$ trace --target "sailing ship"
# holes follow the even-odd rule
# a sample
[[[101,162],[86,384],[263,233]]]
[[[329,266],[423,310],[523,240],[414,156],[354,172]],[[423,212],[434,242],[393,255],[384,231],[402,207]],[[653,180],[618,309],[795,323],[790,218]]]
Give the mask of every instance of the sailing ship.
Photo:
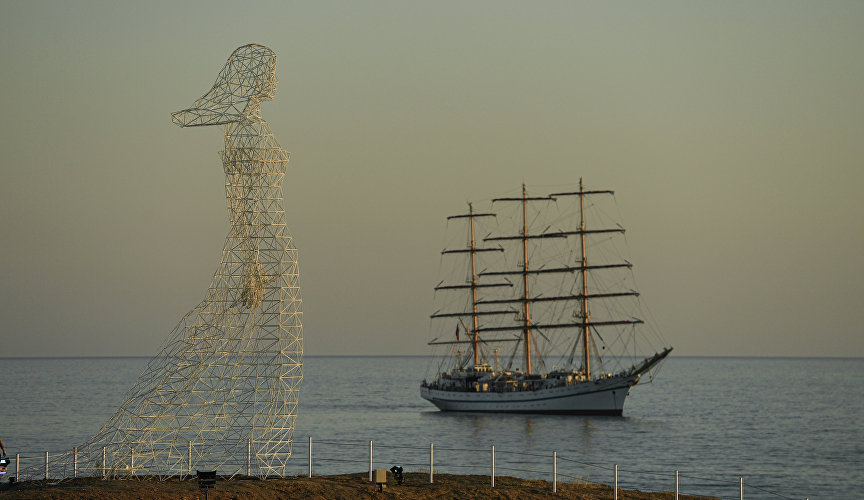
[[[621,415],[631,387],[650,379],[673,348],[667,347],[646,355],[645,340],[662,342],[656,331],[635,315],[642,313],[632,276],[632,265],[621,256],[621,243],[625,230],[619,224],[608,222],[598,198],[614,199],[612,190],[585,189],[580,178],[578,190],[538,196],[529,195],[523,183],[521,195],[492,199],[492,206],[510,211],[510,218],[491,212],[475,212],[472,202],[468,204],[468,213],[448,217],[448,221],[463,223],[468,242],[442,251],[442,263],[453,259],[463,279],[444,279],[434,289],[444,308],[431,315],[434,337],[428,344],[445,351],[436,359],[433,376],[421,384],[421,396],[444,411],[612,415]],[[475,236],[478,226],[491,227],[489,234],[480,239]],[[598,222],[589,219],[589,214],[598,214]]]

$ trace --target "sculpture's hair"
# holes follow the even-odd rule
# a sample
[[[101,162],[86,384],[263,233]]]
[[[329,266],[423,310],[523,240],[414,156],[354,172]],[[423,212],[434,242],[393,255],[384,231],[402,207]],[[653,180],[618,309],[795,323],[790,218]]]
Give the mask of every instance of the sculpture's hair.
[[[255,44],[248,44],[238,48],[231,54],[210,91],[195,102],[192,107],[173,113],[172,117],[175,123],[184,127],[193,126],[218,125],[242,121],[244,119],[259,118],[259,107],[261,102],[272,99],[275,93],[277,84],[275,75],[276,55],[267,47]]]

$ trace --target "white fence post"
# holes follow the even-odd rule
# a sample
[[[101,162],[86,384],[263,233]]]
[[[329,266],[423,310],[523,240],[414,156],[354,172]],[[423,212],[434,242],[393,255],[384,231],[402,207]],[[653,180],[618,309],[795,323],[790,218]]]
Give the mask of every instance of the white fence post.
[[[552,489],[553,493],[557,493],[557,451],[553,451],[553,476]]]
[[[679,472],[677,469],[675,472],[675,500],[678,500],[679,490]]]
[[[16,480],[20,480],[20,453],[16,453]]]
[[[430,467],[429,482],[430,484],[434,482],[434,443],[430,443],[430,453],[429,457],[430,461]]]
[[[618,500],[618,466],[619,465],[615,464],[614,469],[614,500]]]
[[[312,438],[313,437],[309,436],[308,455],[309,455],[308,470],[308,477],[311,478],[313,473],[313,451]]]
[[[76,446],[73,451],[73,478],[77,478],[78,472],[77,451],[78,451]]]
[[[192,442],[190,439],[188,442],[188,454],[187,475],[191,477],[192,465]]]
[[[247,446],[247,460],[246,473],[247,477],[252,475],[251,474],[251,466],[252,444],[252,440],[251,437],[248,441]]]
[[[495,448],[493,444],[491,447],[491,487],[494,488],[495,486]]]
[[[107,458],[106,447],[103,446],[102,451],[102,479],[104,480],[106,479],[107,471]]]
[[[373,442],[371,439],[369,442],[369,481],[372,482],[373,480]]]
[[[45,480],[49,479],[48,478],[49,468],[49,455],[47,450],[45,453]]]
[[[743,477],[739,477],[739,500],[743,500]]]

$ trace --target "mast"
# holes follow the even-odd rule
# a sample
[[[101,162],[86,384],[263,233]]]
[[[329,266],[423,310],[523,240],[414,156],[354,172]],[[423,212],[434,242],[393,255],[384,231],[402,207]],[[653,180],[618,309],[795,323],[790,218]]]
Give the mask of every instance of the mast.
[[[521,329],[523,334],[521,339],[524,343],[524,360],[525,372],[530,375],[533,371],[531,347],[533,343],[532,334],[533,325],[531,318],[531,310],[530,305],[532,301],[530,294],[529,274],[535,274],[530,268],[528,258],[528,239],[555,237],[560,239],[567,236],[563,233],[551,233],[535,235],[529,235],[527,224],[527,205],[529,201],[553,201],[554,199],[548,196],[538,197],[528,197],[526,187],[523,182],[521,198],[498,198],[491,200],[494,202],[519,202],[522,206],[522,228],[520,234],[513,236],[501,236],[484,238],[485,241],[519,240],[522,245],[522,262],[521,269],[517,271],[491,272],[480,272],[481,276],[516,274],[521,274],[523,287],[522,294],[519,300],[522,305],[522,325],[516,328]],[[496,327],[480,330],[494,331],[503,329]]]
[[[630,267],[629,263],[604,266],[588,266],[586,235],[591,234],[609,232],[623,232],[623,229],[601,229],[587,230],[585,219],[585,195],[602,194],[615,194],[611,190],[598,190],[586,191],[583,184],[583,180],[580,176],[578,192],[564,193],[557,193],[549,196],[562,196],[575,195],[579,196],[579,208],[580,228],[577,232],[580,237],[581,248],[579,271],[582,283],[582,291],[580,299],[581,310],[579,315],[582,321],[579,325],[582,331],[582,348],[583,368],[586,378],[591,379],[590,356],[590,347],[591,339],[590,330],[592,326],[599,325],[641,323],[641,320],[612,321],[592,323],[589,307],[589,298],[593,298],[588,292],[588,285],[587,278],[589,270],[610,267]]]
[[[491,315],[505,315],[514,313],[511,309],[503,310],[479,311],[478,305],[484,303],[478,299],[478,289],[483,288],[512,287],[512,283],[506,282],[487,283],[483,284],[478,282],[478,276],[476,264],[476,255],[481,252],[503,252],[503,248],[497,247],[477,247],[475,236],[475,226],[474,219],[480,217],[496,217],[495,213],[474,213],[473,204],[469,202],[469,213],[446,217],[448,220],[455,219],[469,219],[469,239],[470,243],[467,248],[443,250],[442,254],[460,254],[468,253],[470,257],[471,278],[467,284],[439,284],[434,290],[462,290],[469,289],[471,294],[471,312],[437,312],[429,317],[433,318],[460,318],[471,315],[472,319],[471,340],[441,341],[434,339],[428,344],[459,344],[470,343],[472,347],[474,365],[479,364],[480,324],[480,316]],[[459,319],[459,324],[463,321]]]
[[[471,273],[472,310],[473,314],[473,336],[472,340],[473,356],[473,360],[475,367],[479,362],[478,348],[479,338],[479,320],[477,298],[477,284],[476,261],[476,250],[474,230],[474,220],[473,205],[469,202],[470,239]]]
[[[526,371],[527,375],[532,373],[531,354],[531,327],[528,272],[529,266],[528,260],[527,215],[527,197],[525,185],[523,181],[522,188],[522,236],[523,258],[523,308],[524,353]]]
[[[579,187],[580,209],[580,214],[581,264],[582,294],[583,344],[583,365],[586,378],[591,379],[589,350],[590,328],[590,313],[588,307],[587,269],[586,238],[585,232],[584,203],[584,192],[582,178],[580,177]]]

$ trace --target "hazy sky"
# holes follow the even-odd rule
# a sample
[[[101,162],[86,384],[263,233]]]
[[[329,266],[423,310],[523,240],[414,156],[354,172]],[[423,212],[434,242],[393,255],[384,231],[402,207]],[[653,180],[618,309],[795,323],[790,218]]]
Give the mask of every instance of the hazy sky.
[[[862,321],[864,274],[864,1],[509,2],[505,1],[185,2],[0,1],[0,154],[0,356],[153,355],[179,318],[204,297],[228,230],[219,127],[179,129],[168,113],[186,107],[209,89],[232,49],[249,42],[263,43],[277,52],[279,90],[261,112],[292,159],[284,182],[287,217],[300,252],[306,354],[424,354],[446,216],[463,211],[465,203],[515,191],[523,181],[540,192],[578,183],[615,190],[642,296],[668,343],[681,355],[864,356]]]

